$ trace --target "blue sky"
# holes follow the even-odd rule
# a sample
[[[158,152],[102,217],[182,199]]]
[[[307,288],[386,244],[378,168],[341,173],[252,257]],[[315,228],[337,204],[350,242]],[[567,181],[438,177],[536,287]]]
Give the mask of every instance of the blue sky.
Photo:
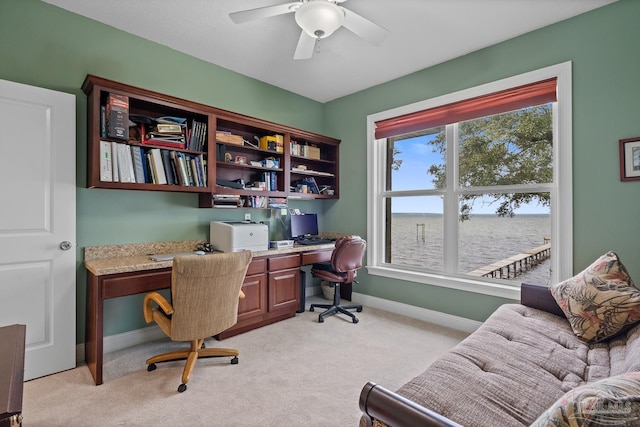
[[[434,153],[431,145],[426,144],[429,140],[433,139],[437,134],[396,141],[396,148],[402,153],[397,157],[403,161],[400,170],[392,172],[393,190],[434,189],[433,176],[427,172],[431,164],[441,164],[443,160],[439,152]],[[392,209],[393,213],[442,213],[442,200],[438,197],[411,197],[409,198],[394,198]],[[549,208],[536,204],[520,207],[517,213],[524,214],[549,214]],[[473,214],[494,214],[496,206],[477,200],[473,208]]]

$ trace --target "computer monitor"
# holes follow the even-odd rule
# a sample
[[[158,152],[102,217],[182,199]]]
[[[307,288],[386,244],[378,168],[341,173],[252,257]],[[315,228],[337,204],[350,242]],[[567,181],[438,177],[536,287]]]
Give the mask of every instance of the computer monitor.
[[[318,235],[318,227],[317,214],[304,214],[302,215],[291,215],[291,238],[295,240],[303,237],[307,235]]]

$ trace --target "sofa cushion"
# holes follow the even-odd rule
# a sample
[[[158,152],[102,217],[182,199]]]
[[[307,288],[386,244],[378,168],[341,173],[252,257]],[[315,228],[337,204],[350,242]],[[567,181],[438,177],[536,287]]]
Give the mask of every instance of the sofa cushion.
[[[568,392],[559,399],[534,422],[530,427],[543,427],[554,426],[559,427],[586,426],[605,426],[609,425],[628,426],[640,424],[640,372],[630,372],[580,386]]]
[[[608,252],[600,257],[587,268],[575,276],[567,280],[551,286],[550,291],[567,317],[575,334],[587,342],[596,342],[604,340],[617,334],[627,326],[640,321],[640,290],[635,287],[626,269],[615,252]]]
[[[517,304],[506,304],[497,309],[484,324],[447,354],[435,362],[424,372],[401,387],[397,393],[466,427],[492,426],[527,426],[567,391],[588,381],[587,375],[594,375],[601,378],[609,375],[609,360],[606,344],[600,344],[601,351],[592,354],[590,345],[576,337],[565,318]]]

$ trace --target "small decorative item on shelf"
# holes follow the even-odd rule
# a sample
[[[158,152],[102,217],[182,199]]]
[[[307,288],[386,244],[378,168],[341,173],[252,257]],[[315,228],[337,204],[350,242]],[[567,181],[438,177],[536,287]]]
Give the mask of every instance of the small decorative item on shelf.
[[[247,158],[244,156],[236,156],[234,162],[234,163],[242,165],[246,165],[247,163]]]
[[[262,160],[262,166],[266,168],[278,168],[279,166],[279,160],[275,158],[271,157],[270,157]]]

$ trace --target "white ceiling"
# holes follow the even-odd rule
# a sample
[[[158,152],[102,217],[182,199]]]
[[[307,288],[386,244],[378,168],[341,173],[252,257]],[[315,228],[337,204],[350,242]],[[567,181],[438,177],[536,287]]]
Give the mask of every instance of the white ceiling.
[[[326,102],[414,72],[611,3],[617,0],[348,0],[341,5],[388,29],[391,33],[380,46],[373,46],[342,27],[320,43],[320,51],[308,60],[294,61],[293,56],[300,32],[292,13],[235,25],[227,15],[231,12],[286,3],[294,0],[42,0],[49,3],[228,69],[321,102]]]

